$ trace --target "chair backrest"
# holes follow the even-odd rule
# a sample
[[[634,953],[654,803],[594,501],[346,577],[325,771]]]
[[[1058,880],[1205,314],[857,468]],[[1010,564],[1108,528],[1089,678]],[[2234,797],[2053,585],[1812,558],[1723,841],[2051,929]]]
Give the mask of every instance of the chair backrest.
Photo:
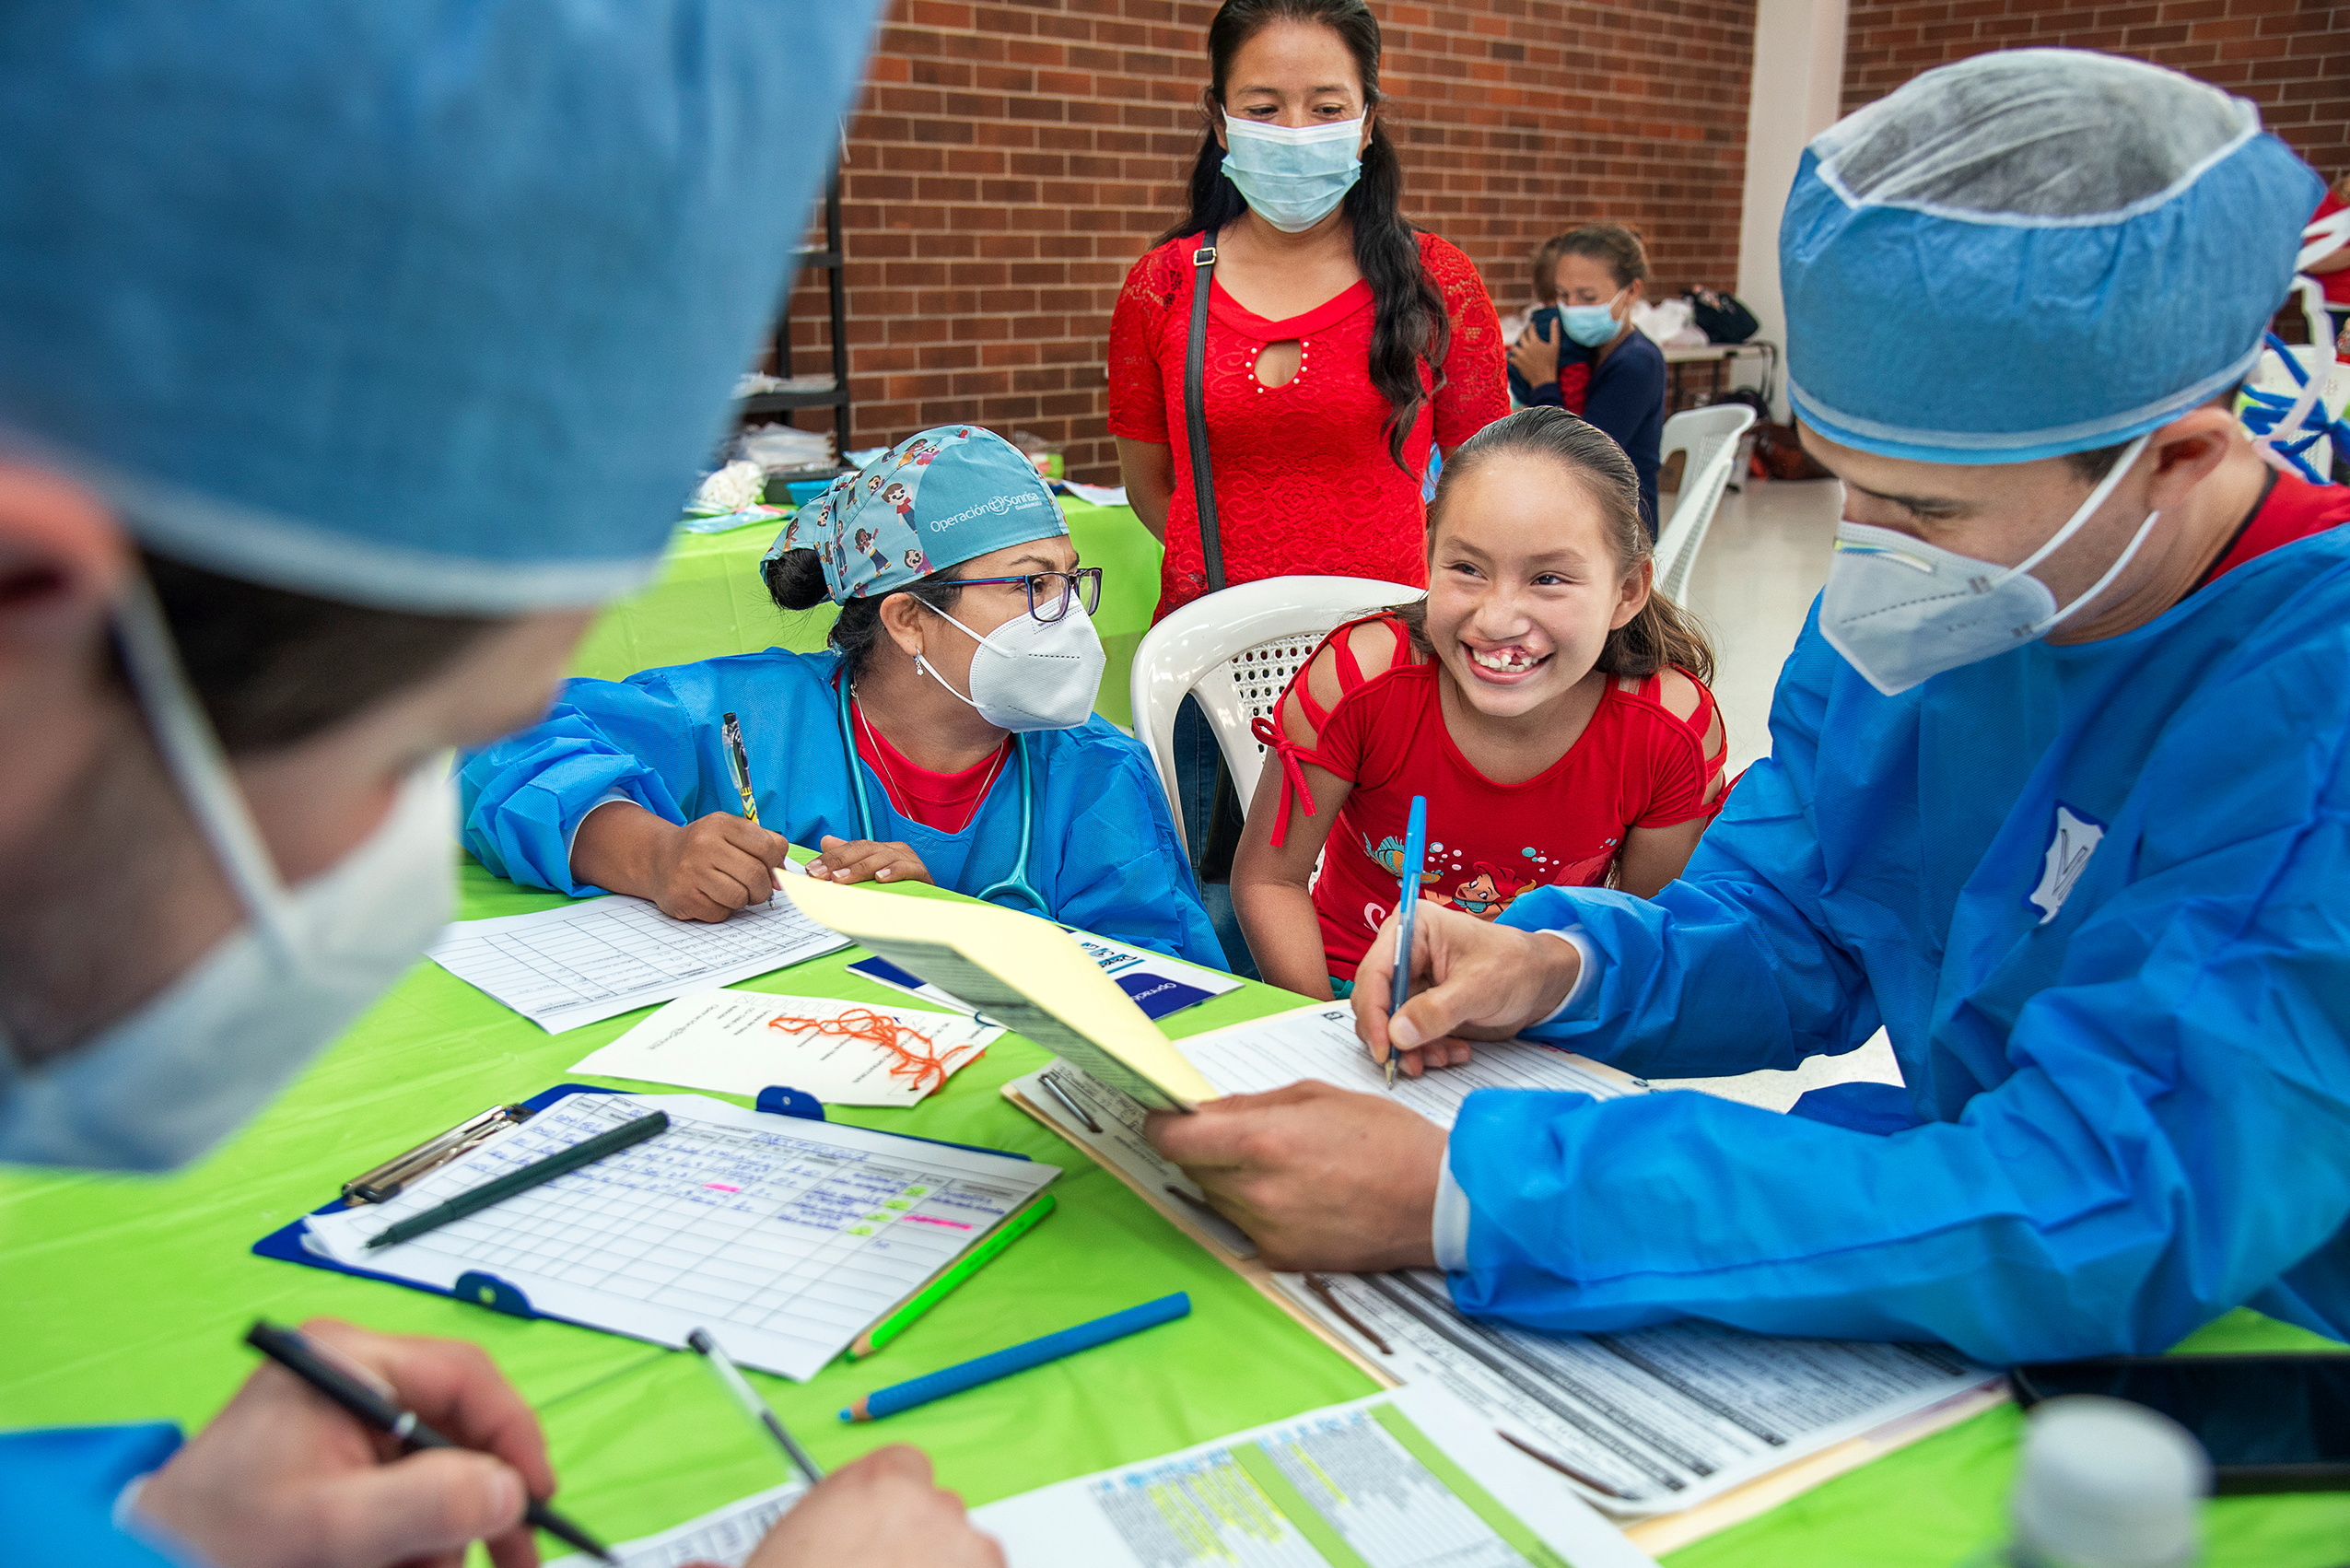
[[[1130,693],[1136,733],[1153,755],[1179,834],[1186,830],[1175,768],[1172,730],[1184,696],[1197,691],[1245,809],[1253,794],[1266,751],[1250,731],[1253,719],[1269,714],[1288,684],[1329,630],[1365,613],[1419,598],[1425,591],[1380,579],[1331,576],[1292,576],[1245,583],[1204,596],[1172,612],[1144,637],[1132,661]]]
[[[1654,588],[1678,603],[1686,603],[1686,591],[1697,556],[1725,492],[1736,459],[1739,437],[1755,422],[1755,411],[1742,404],[1721,404],[1688,410],[1669,416],[1660,437],[1660,462],[1677,450],[1687,451],[1678,496],[1671,519],[1663,526],[1654,549]]]

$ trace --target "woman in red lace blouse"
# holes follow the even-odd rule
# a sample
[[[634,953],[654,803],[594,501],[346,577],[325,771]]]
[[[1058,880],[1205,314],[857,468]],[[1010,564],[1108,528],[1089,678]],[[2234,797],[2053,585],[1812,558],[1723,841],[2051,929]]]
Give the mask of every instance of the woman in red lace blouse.
[[[1220,586],[1291,574],[1337,574],[1421,584],[1422,486],[1432,447],[1446,451],[1508,410],[1502,345],[1493,307],[1474,268],[1456,248],[1402,220],[1399,161],[1378,120],[1380,30],[1363,0],[1225,0],[1210,27],[1209,126],[1190,176],[1187,216],[1132,267],[1113,317],[1109,358],[1110,424],[1135,511],[1164,545],[1159,616]],[[1233,820],[1239,805],[1219,776],[1218,750],[1196,700],[1186,699],[1172,737],[1188,847],[1209,910],[1234,973],[1256,974],[1225,885],[1202,863],[1220,794]],[[1202,545],[1183,395],[1195,256],[1213,246],[1202,398],[1214,484],[1223,581],[1213,583]]]
[[[1422,482],[1432,444],[1445,451],[1508,411],[1503,345],[1486,287],[1460,251],[1401,219],[1399,162],[1378,120],[1379,29],[1362,0],[1227,0],[1210,28],[1209,129],[1191,175],[1188,215],[1133,266],[1115,311],[1109,351],[1110,425],[1135,510],[1165,544],[1160,615],[1208,591],[1183,402],[1194,253],[1205,234],[1215,248],[1206,341],[1204,402],[1227,581],[1318,572],[1422,582]]]

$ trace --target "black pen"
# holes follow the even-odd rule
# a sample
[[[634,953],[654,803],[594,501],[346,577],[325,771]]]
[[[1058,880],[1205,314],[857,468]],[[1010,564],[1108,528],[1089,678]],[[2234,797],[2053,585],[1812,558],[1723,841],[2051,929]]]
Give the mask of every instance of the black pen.
[[[246,1336],[246,1342],[369,1428],[396,1437],[407,1451],[461,1447],[426,1424],[413,1412],[403,1409],[387,1391],[338,1366],[301,1334],[258,1319]],[[606,1562],[617,1563],[619,1560],[593,1538],[533,1498],[524,1515],[529,1524]]]
[[[614,1128],[462,1192],[447,1200],[393,1223],[364,1243],[368,1251],[400,1244],[564,1176],[666,1130],[670,1124],[665,1112],[655,1111]]]

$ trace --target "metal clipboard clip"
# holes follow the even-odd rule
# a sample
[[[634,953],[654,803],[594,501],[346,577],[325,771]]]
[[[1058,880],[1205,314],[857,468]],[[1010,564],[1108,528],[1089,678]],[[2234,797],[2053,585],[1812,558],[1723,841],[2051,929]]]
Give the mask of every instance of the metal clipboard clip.
[[[520,1125],[535,1113],[528,1106],[514,1104],[493,1107],[343,1184],[341,1190],[345,1206],[384,1202],[398,1194],[405,1186],[474,1148],[496,1134]]]

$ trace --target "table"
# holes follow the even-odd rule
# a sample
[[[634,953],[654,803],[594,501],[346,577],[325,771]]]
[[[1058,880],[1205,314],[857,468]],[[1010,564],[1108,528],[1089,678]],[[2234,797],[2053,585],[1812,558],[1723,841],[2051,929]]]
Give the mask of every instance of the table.
[[[567,1065],[624,1031],[640,1013],[551,1036],[442,971],[422,965],[251,1127],[192,1173],[163,1180],[0,1172],[0,1427],[174,1418],[193,1427],[213,1413],[254,1363],[239,1341],[252,1316],[343,1316],[391,1331],[466,1337],[487,1348],[543,1417],[563,1486],[562,1507],[589,1527],[615,1539],[648,1532],[785,1480],[770,1444],[744,1422],[693,1356],[551,1322],[526,1322],[442,1297],[251,1257],[251,1241],[333,1195],[341,1180],[471,1113],[575,1078]],[[881,1355],[856,1367],[836,1363],[807,1386],[751,1375],[821,1463],[833,1466],[888,1441],[918,1442],[972,1504],[1371,1392],[1365,1378],[1081,1154],[1000,1099],[998,1088],[1044,1060],[1037,1047],[1008,1036],[912,1111],[838,1109],[837,1119],[1020,1152],[1061,1166],[1058,1211]],[[1667,1559],[1673,1568],[1949,1568],[1997,1535],[2019,1420],[2008,1407],[1988,1412]],[[853,1395],[1178,1289],[1193,1294],[1189,1319],[873,1425],[848,1427],[834,1415]],[[2211,1508],[2212,1563],[2226,1568],[2328,1568],[2350,1552],[2350,1496],[2223,1500]],[[889,1002],[904,999],[843,972],[852,950],[748,983],[750,989]],[[1255,983],[1168,1020],[1180,1035],[1274,1012],[1296,1000]],[[462,884],[467,917],[527,912],[559,901],[494,879],[468,862]],[[2309,1336],[2239,1313],[2195,1337],[2196,1350],[2316,1344]]]
[[[676,533],[658,581],[643,591],[605,610],[584,638],[570,665],[570,673],[615,680],[645,669],[778,647],[809,653],[822,649],[836,613],[829,603],[797,614],[777,609],[758,575],[758,565],[781,526],[771,521],[719,533]],[[1059,502],[1083,564],[1105,568],[1104,585],[1095,624],[1108,659],[1095,711],[1123,728],[1131,729],[1128,676],[1135,650],[1150,625],[1159,594],[1161,549],[1128,507],[1103,508],[1063,496]]]
[[[1706,394],[1708,401],[1718,401],[1723,392],[1725,369],[1735,362],[1750,357],[1763,360],[1760,395],[1767,405],[1771,402],[1781,357],[1779,346],[1770,340],[1753,339],[1738,344],[1720,344],[1663,348],[1663,355],[1670,369],[1666,405],[1668,415],[1690,405],[1686,400],[1683,383],[1684,369],[1694,364],[1711,367],[1711,378]]]

